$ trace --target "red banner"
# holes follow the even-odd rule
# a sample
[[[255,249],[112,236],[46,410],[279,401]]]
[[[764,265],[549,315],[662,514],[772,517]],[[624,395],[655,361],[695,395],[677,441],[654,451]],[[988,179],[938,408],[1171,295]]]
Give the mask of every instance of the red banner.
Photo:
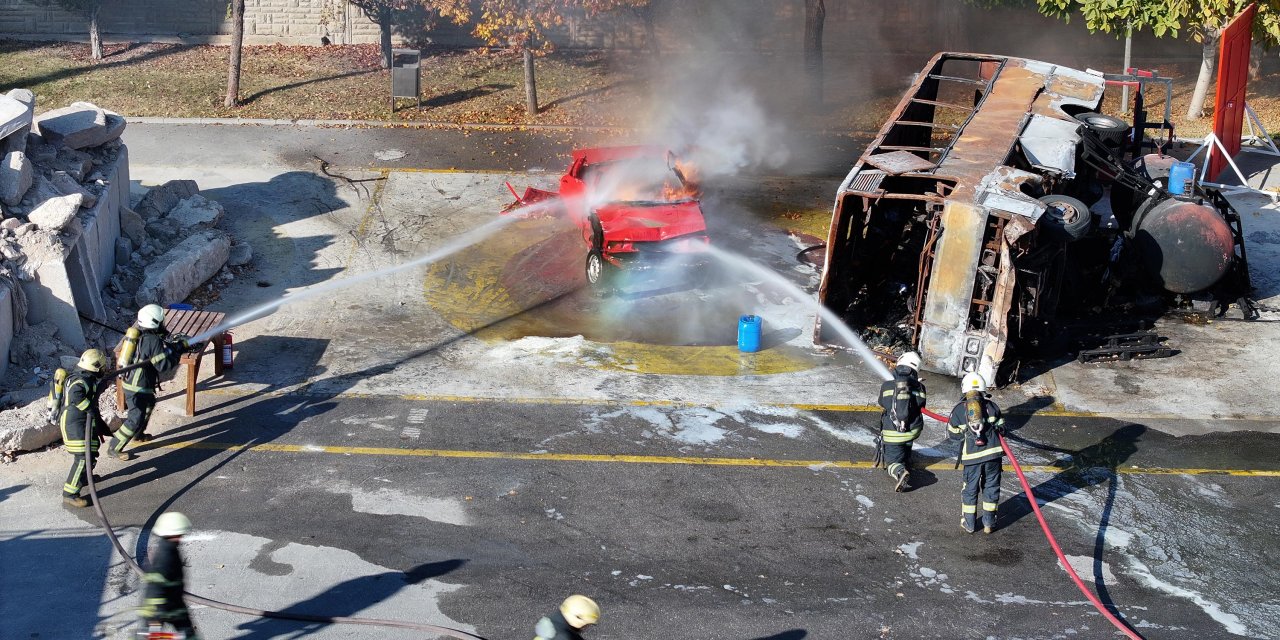
[[[1220,140],[1228,155],[1233,157],[1240,151],[1247,88],[1252,30],[1257,8],[1256,4],[1251,4],[1223,29],[1220,40],[1219,65],[1214,110],[1214,134]],[[1210,148],[1207,178],[1211,181],[1217,181],[1219,174],[1227,165],[1227,157]]]

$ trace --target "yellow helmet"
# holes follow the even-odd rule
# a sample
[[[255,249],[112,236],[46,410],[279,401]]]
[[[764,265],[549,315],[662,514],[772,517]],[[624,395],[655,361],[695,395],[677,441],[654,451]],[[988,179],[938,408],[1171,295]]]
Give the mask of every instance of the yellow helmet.
[[[77,364],[77,367],[83,370],[95,373],[102,373],[108,368],[109,363],[104,353],[97,349],[89,349],[84,351],[80,359]]]
[[[600,614],[600,609],[597,603],[586,596],[574,594],[566,598],[560,606],[560,612],[568,623],[576,629],[580,629],[598,622]]]
[[[984,393],[987,389],[987,383],[981,375],[975,372],[972,372],[965,375],[962,380],[961,387],[962,393],[975,392]]]

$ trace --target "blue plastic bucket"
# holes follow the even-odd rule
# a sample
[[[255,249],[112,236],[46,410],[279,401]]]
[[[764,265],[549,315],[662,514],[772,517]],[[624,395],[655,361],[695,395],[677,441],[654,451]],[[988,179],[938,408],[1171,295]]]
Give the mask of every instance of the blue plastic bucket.
[[[1168,181],[1168,191],[1173,195],[1187,195],[1190,190],[1190,185],[1194,184],[1195,174],[1195,165],[1188,162],[1174,162],[1170,169]]]
[[[742,315],[739,320],[738,327],[738,347],[741,352],[751,353],[759,351],[761,342],[761,334],[762,320],[759,316],[753,315]]]

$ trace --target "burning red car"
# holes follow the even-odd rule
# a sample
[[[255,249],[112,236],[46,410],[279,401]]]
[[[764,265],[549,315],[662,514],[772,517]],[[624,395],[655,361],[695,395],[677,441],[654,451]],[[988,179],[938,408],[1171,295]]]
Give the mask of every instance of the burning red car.
[[[503,211],[526,215],[530,212],[563,211],[579,230],[584,243],[585,271],[588,282],[594,287],[608,287],[615,269],[680,268],[702,268],[706,263],[706,251],[709,241],[700,205],[698,187],[673,153],[654,146],[622,146],[575,150],[570,166],[560,180],[560,192],[556,193],[528,187],[522,197],[512,189],[518,200]]]

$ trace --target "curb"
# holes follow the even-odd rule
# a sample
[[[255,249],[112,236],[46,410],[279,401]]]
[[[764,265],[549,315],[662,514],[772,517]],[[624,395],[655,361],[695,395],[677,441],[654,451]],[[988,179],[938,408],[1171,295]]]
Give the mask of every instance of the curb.
[[[636,132],[634,128],[584,125],[505,124],[457,123],[442,121],[395,121],[338,119],[334,120],[314,119],[220,118],[133,117],[125,117],[128,124],[180,125],[264,126],[342,127],[349,128],[389,128],[474,130],[487,131],[529,131]]]

